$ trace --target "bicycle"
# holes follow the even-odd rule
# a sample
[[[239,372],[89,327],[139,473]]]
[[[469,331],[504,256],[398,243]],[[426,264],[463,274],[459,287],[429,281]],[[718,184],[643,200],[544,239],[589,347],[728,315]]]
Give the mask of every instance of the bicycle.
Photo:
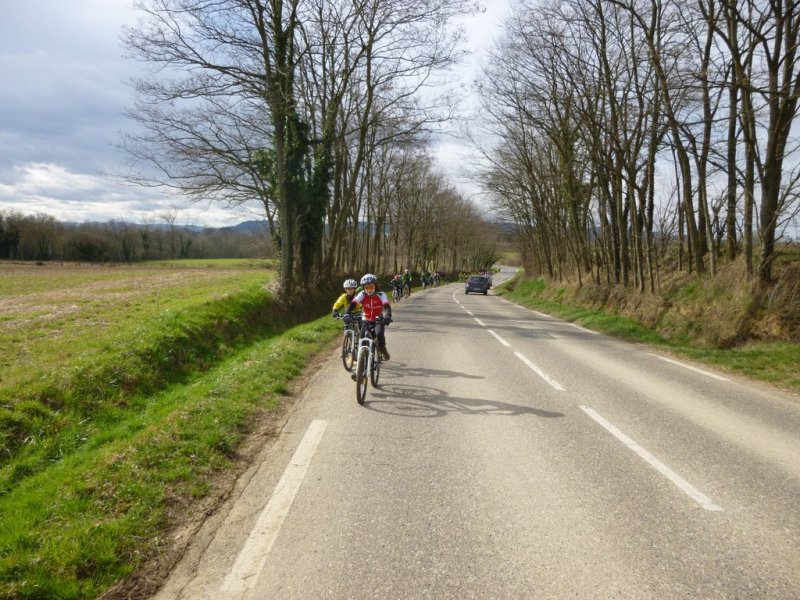
[[[392,302],[395,303],[399,303],[402,298],[402,294],[401,290],[397,287],[393,287],[392,292]]]
[[[375,325],[383,321],[381,316],[375,321],[363,321],[361,328],[361,335],[359,339],[356,370],[355,375],[357,400],[360,405],[364,404],[367,391],[368,380],[374,388],[378,386],[381,360],[380,353],[377,348],[377,338],[375,332]]]
[[[411,293],[411,284],[409,283],[405,283],[403,287],[403,298],[407,298],[410,297]]]
[[[358,350],[357,335],[361,321],[360,317],[354,317],[349,324],[345,322],[341,348],[341,358],[346,371],[351,372],[356,359]],[[343,319],[340,315],[337,319]]]

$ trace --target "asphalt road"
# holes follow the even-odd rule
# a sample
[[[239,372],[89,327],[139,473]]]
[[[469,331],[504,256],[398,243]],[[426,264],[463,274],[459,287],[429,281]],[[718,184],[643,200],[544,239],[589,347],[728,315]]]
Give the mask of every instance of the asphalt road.
[[[365,407],[356,403],[355,386],[335,355],[315,374],[280,435],[238,485],[231,502],[207,524],[156,599],[284,599],[757,598],[800,598],[800,398],[594,333],[514,305],[494,295],[465,295],[456,283],[416,294],[398,305],[387,336],[391,360],[383,365],[380,388],[370,388]]]

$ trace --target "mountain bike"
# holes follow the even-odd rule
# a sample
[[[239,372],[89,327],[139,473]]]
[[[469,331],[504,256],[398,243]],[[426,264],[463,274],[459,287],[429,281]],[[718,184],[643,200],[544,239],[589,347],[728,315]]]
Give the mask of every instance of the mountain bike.
[[[405,283],[403,286],[403,298],[408,298],[411,294],[411,286],[410,281],[409,283]]]
[[[400,289],[396,287],[392,287],[392,302],[395,303],[399,302],[402,298],[402,293]]]
[[[351,372],[354,364],[357,357],[358,345],[357,341],[359,328],[361,321],[360,317],[353,317],[349,324],[345,322],[341,347],[341,357],[345,370]],[[336,318],[342,319],[341,316]]]
[[[375,325],[383,321],[381,316],[376,321],[362,322],[361,335],[359,341],[355,376],[357,401],[361,406],[365,402],[368,380],[373,387],[377,387],[379,382],[381,357],[377,347],[377,338],[375,332]]]

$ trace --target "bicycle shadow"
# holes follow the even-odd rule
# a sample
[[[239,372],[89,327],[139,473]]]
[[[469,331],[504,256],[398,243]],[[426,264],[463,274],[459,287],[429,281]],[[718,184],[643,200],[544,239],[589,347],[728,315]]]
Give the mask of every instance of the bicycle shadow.
[[[446,370],[424,368],[411,366],[405,363],[392,360],[391,362],[387,361],[381,362],[381,373],[393,375],[400,374],[407,376],[443,378],[485,379],[485,376],[475,375],[471,375],[461,372]]]
[[[385,384],[371,390],[364,407],[382,413],[415,418],[427,418],[444,417],[451,413],[458,413],[470,415],[497,416],[514,416],[531,415],[543,418],[563,418],[565,413],[549,411],[528,406],[524,406],[480,398],[472,398],[451,396],[444,391],[425,387],[399,384]]]

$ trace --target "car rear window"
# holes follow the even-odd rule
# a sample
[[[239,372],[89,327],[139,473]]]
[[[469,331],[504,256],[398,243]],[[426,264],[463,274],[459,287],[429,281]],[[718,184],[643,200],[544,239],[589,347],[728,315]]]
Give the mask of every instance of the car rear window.
[[[483,283],[487,282],[488,278],[484,277],[476,276],[474,276],[470,278],[470,282],[475,283]]]

